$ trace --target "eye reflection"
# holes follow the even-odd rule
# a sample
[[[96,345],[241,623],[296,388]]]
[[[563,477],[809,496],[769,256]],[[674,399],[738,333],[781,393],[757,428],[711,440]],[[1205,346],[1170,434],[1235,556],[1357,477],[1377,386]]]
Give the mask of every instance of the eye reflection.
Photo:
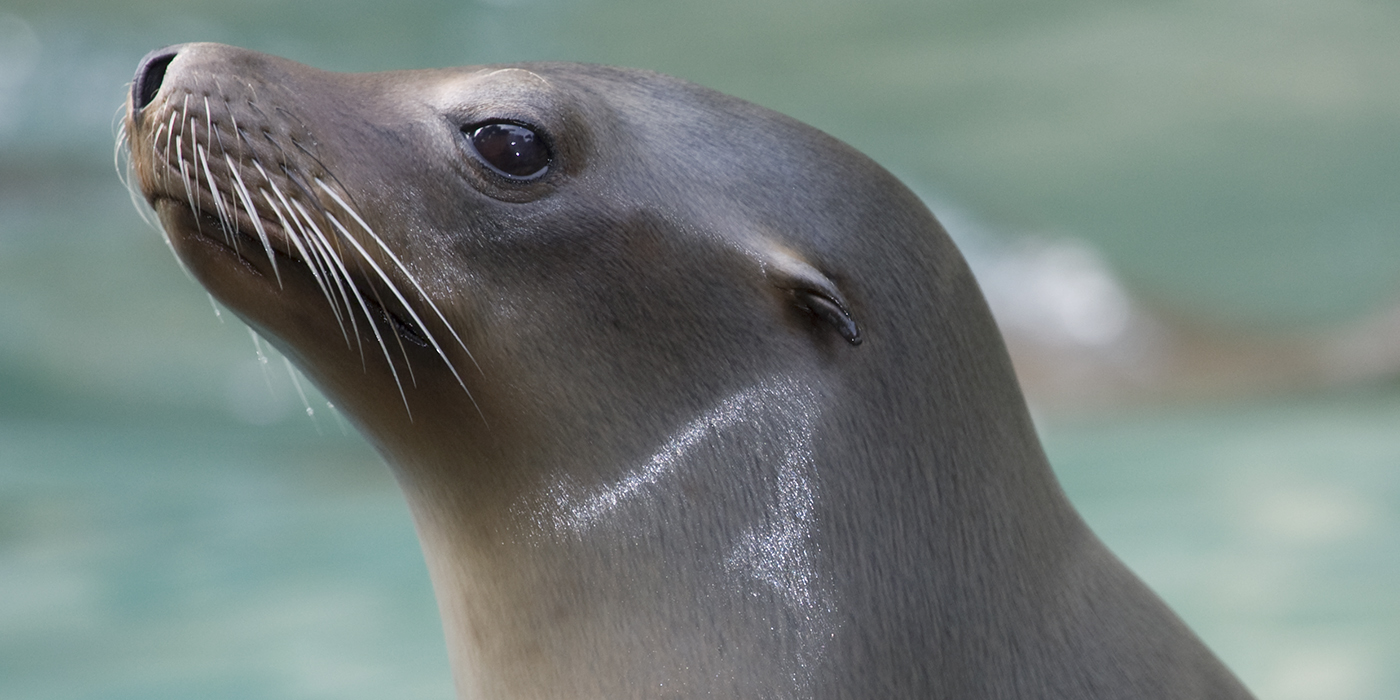
[[[539,178],[546,173],[552,159],[552,153],[546,144],[529,127],[508,123],[490,123],[471,130],[467,135],[475,156],[494,172],[513,180],[525,181]]]

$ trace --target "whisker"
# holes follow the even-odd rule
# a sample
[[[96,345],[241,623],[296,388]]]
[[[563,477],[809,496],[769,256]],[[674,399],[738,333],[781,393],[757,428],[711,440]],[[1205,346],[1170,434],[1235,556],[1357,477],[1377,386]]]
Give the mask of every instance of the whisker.
[[[345,240],[353,246],[365,263],[369,265],[389,289],[421,330],[424,336],[432,345],[467,394],[474,407],[484,420],[484,414],[452,363],[434,337],[396,286],[373,259],[368,252],[333,215],[327,212],[326,217],[340,232]],[[436,310],[430,299],[426,302]],[[318,180],[318,184],[325,185]],[[419,287],[420,295],[423,291]]]
[[[326,405],[329,413],[333,416],[343,436],[344,435],[349,435],[350,433],[348,426],[337,407],[331,401],[326,401]]]
[[[374,322],[374,315],[370,311],[370,305],[365,304],[364,297],[360,293],[360,288],[350,284],[350,290],[360,307],[360,311],[364,313],[365,325],[370,326],[370,332],[374,334],[374,339],[379,345],[379,349],[384,355],[385,364],[389,364],[389,374],[393,374],[393,384],[399,388],[399,398],[403,400],[403,408],[409,412],[409,420],[413,420],[413,409],[409,405],[409,396],[403,389],[403,383],[399,378],[399,370],[393,364],[393,358],[389,352],[389,347],[384,342],[384,338],[379,331],[379,324]],[[337,265],[342,265],[340,271],[349,280],[350,272],[344,268],[338,257],[336,261]],[[365,352],[361,349],[361,359]]]
[[[140,192],[139,185],[134,176],[136,167],[131,154],[132,138],[124,120],[119,127],[119,133],[114,154],[114,164],[117,169],[118,175],[127,190],[132,203],[138,214],[145,223],[159,232],[161,238],[183,272],[192,278],[193,276],[186,264],[177,253],[169,233],[152,217],[153,211]],[[161,160],[157,157],[152,159],[152,167]],[[122,153],[127,154],[123,160]]]
[[[342,223],[330,213],[323,210],[323,214],[340,233],[340,238],[348,240],[364,258],[365,252],[357,241],[353,239]],[[416,379],[409,361],[407,351],[403,344],[401,334],[395,329],[394,337],[405,362],[406,367],[409,373],[410,382],[416,387]],[[372,269],[376,272],[382,282],[392,291],[396,298],[403,302],[403,298],[394,284],[373,261],[367,260]],[[381,312],[387,317],[388,313],[376,286],[372,287]],[[427,331],[423,329],[426,336]],[[409,313],[413,314],[410,308]]]
[[[234,179],[235,192],[241,200],[267,255],[273,269],[279,288],[283,287],[275,257],[274,251],[260,217],[253,204],[251,196],[233,159],[225,152],[224,158]]]
[[[306,414],[312,421],[318,435],[322,434],[316,417],[314,410],[310,403],[298,377],[299,374],[284,354],[282,359],[290,380],[304,407]]]
[[[180,139],[183,139],[184,111],[172,112],[167,128],[164,129],[165,137],[165,150],[159,154],[160,158],[158,161],[164,166],[162,172],[162,184],[168,188],[170,183],[171,172],[168,161],[168,155],[171,151],[171,144],[175,139],[175,129],[178,121],[181,127]],[[153,148],[159,141],[159,130],[152,142]],[[163,123],[161,127],[166,127]]]
[[[406,394],[393,361],[376,323],[357,285],[351,284],[349,286],[366,318],[369,326],[385,357],[405,405],[408,409]],[[349,236],[343,226],[332,216],[326,213],[327,219],[345,236]],[[337,263],[342,265],[342,273],[346,274],[346,280],[350,279],[348,271],[343,267],[343,263],[337,257]],[[350,239],[352,245],[359,246],[354,240]]]
[[[342,293],[347,289],[355,299],[377,338],[378,332],[373,320],[373,316],[369,311],[343,260],[322,231],[311,219],[311,215],[299,200],[291,200],[311,227],[317,241],[337,269],[338,279],[343,280]],[[358,327],[354,320],[353,307],[349,315],[356,330],[355,337],[359,339]],[[364,360],[363,344],[360,349],[363,362]]]
[[[236,229],[232,223],[231,218],[224,204],[224,198],[218,187],[211,170],[208,154],[203,145],[196,144],[196,152],[202,165],[203,171],[213,199],[219,221],[224,233],[226,242],[237,252],[237,238],[235,234]]]
[[[125,125],[124,123],[116,127],[117,131],[113,156],[113,162],[114,168],[120,180],[125,185],[128,180],[122,161],[122,154],[126,149],[129,139]]]
[[[292,199],[291,202],[306,224],[307,228],[311,234],[306,240],[326,264],[345,306],[346,313],[351,323],[352,333],[359,350],[363,362],[365,361],[363,345],[361,341],[353,306],[346,288],[355,289],[354,285],[346,267],[326,236],[317,225],[300,201]]]
[[[206,126],[208,131],[212,134],[212,108],[207,94],[203,97],[203,101],[205,108]]]
[[[115,136],[115,146],[113,154],[115,171],[124,185],[127,181],[122,164],[121,156],[129,142],[129,137],[126,127],[127,104],[123,103],[116,110],[113,115],[111,127]],[[127,86],[129,92],[131,86],[129,82]]]
[[[189,168],[184,159],[183,148],[184,141],[183,136],[176,144],[176,159],[179,164],[180,175],[187,195],[187,202],[190,206],[195,223],[196,231],[202,232],[202,225],[196,193],[198,189],[197,184],[192,186]],[[191,132],[191,143],[197,143],[197,134],[193,133],[195,125],[192,121],[189,125]]]
[[[306,212],[288,213],[294,215],[294,220],[309,248],[338,293],[339,299],[345,314],[351,322],[351,329],[358,342],[358,326],[346,288],[354,283],[346,276],[348,272],[327,237],[316,223],[310,220],[302,221],[306,217]]]
[[[313,233],[307,240],[326,263],[341,294],[357,343],[360,339],[354,308],[346,291],[346,287],[353,287],[354,283],[341,256],[341,247],[334,242],[334,231],[324,232],[311,213],[307,211],[301,200],[293,200],[301,217]],[[295,186],[302,197],[320,212],[324,213],[325,209],[306,183],[294,172],[284,165],[280,168],[290,183]],[[360,349],[363,361],[363,345]]]
[[[151,218],[150,209],[140,194],[139,187],[134,176],[135,165],[133,164],[130,152],[131,144],[131,137],[126,128],[126,124],[122,123],[119,128],[119,133],[114,154],[114,165],[117,170],[118,177],[127,191],[135,209],[145,223],[157,229],[161,234],[173,251],[173,246],[169,240],[168,235],[158,223]]]
[[[325,279],[323,268],[316,256],[312,254],[298,229],[300,223],[293,223],[294,214],[289,211],[284,211],[284,201],[280,202],[268,190],[259,188],[258,192],[269,207],[295,251],[304,261],[317,284],[321,289],[332,309],[339,316],[339,312]],[[280,194],[275,185],[269,181],[274,193]]]
[[[259,366],[269,393],[270,397],[276,398],[276,392],[273,386],[270,374],[268,368],[268,358],[264,352],[261,339],[253,329],[245,327],[254,346]]]
[[[406,267],[387,245],[359,215],[333,190],[317,177],[316,183],[366,232],[397,267],[442,322],[480,372],[480,367],[472,354],[445,316]],[[361,255],[387,283],[399,301],[417,324],[463,388],[471,393],[442,348],[407,301],[379,267],[344,227],[340,227],[342,232]]]
[[[217,301],[212,293],[205,293],[210,302],[216,319],[222,324],[225,322],[220,308]]]
[[[221,225],[225,228],[226,238],[237,253],[236,200],[231,192],[225,202],[225,195],[219,191],[211,179],[210,184],[210,189],[216,200],[216,207],[220,207]],[[210,141],[209,146],[211,151],[215,141],[218,146],[218,152],[227,159],[230,150],[223,141],[223,131],[212,128],[212,111],[207,94],[203,99],[206,107],[207,134]],[[208,172],[208,149],[204,153],[206,169]],[[222,94],[221,87],[215,79],[216,92]],[[232,169],[230,174],[237,175],[236,169]]]
[[[294,228],[288,227],[284,221],[284,228],[314,274],[319,271],[322,276],[318,281],[327,297],[348,344],[348,338],[339,307],[330,293],[326,279],[333,280],[340,291],[346,314],[350,315],[354,326],[353,309],[333,266],[328,259],[332,252],[323,250],[306,230],[297,214],[293,209],[287,196],[255,157],[252,162],[281,203]],[[278,159],[283,175],[303,193],[309,194],[306,188],[287,167],[287,150],[265,129],[261,132],[265,141],[279,153]],[[255,113],[266,118],[266,116],[254,101],[249,100],[248,106]],[[247,142],[247,135],[241,129],[238,134]],[[279,209],[273,204],[274,212]],[[358,340],[358,331],[356,327],[356,336]]]
[[[220,152],[227,153],[229,150],[222,140],[223,136],[221,131],[216,130],[211,130],[211,135],[218,143]],[[210,120],[212,129],[212,110],[210,105],[208,96],[204,96],[204,100],[206,108],[206,117]],[[216,80],[216,87],[219,81]],[[217,91],[222,93],[221,89]],[[227,101],[224,102],[227,106]]]
[[[164,173],[158,173],[154,171],[160,164],[164,163],[163,155],[159,149],[160,139],[166,128],[166,124],[162,123],[158,125],[150,142],[151,164],[151,173],[152,177],[158,176],[165,177]]]
[[[235,111],[229,109],[228,114],[232,131],[232,135],[236,137],[235,141],[237,149],[236,155],[239,162],[244,162],[243,145],[246,140],[238,124]],[[229,106],[228,100],[225,98],[225,107]],[[227,150],[225,154],[227,158]]]
[[[208,149],[200,145],[195,141],[211,195],[214,200],[216,210],[227,241],[237,253],[237,243],[223,205],[223,197],[212,177],[209,164]],[[208,95],[204,95],[203,100],[205,109],[206,135],[208,142],[207,146],[212,147],[215,140],[219,140],[220,149],[222,150],[222,143],[217,130],[212,125],[212,109]]]
[[[265,190],[260,189],[259,192],[267,202],[273,213],[277,218],[286,236],[301,257],[306,263],[307,267],[327,301],[348,344],[349,336],[341,314],[316,258],[308,250],[305,243],[287,217],[293,215],[289,212],[284,215],[281,205]],[[269,184],[276,192],[276,186],[269,180]]]
[[[202,225],[199,214],[200,208],[200,192],[197,182],[197,173],[193,179],[190,174],[190,166],[186,165],[183,155],[183,138],[177,144],[177,154],[180,165],[180,171],[184,184],[189,202],[195,215],[196,230],[202,233]],[[189,93],[184,96],[183,108],[185,116],[184,127],[182,127],[182,138],[185,131],[189,131],[192,146],[198,144],[197,121],[188,115]],[[191,158],[193,162],[193,153]]]
[[[282,213],[278,203],[287,208],[287,215],[295,220],[295,214],[291,212],[288,200],[276,183],[263,167],[256,159],[251,162],[276,196],[276,201],[264,190],[260,188],[259,191],[267,201],[281,222],[285,232],[304,259],[331,302],[332,309],[339,315],[334,302],[330,299],[328,289],[321,276],[324,269],[319,260],[309,255],[304,247],[297,230],[301,225],[292,226]]]

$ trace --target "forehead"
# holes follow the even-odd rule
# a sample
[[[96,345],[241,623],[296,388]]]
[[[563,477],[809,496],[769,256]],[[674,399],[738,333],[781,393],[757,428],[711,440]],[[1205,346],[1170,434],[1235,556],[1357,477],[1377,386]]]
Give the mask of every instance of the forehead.
[[[519,67],[459,69],[437,72],[438,78],[423,88],[424,96],[427,101],[442,107],[448,107],[465,99],[486,100],[507,107],[521,107],[536,103],[556,92],[557,88],[550,80],[534,71]]]

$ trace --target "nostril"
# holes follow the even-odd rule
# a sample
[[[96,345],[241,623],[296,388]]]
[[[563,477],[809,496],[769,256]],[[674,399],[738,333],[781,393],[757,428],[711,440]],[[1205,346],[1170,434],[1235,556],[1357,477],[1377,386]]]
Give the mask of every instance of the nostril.
[[[150,53],[143,59],[137,71],[132,88],[132,98],[133,110],[139,110],[150,104],[155,98],[165,77],[167,68],[179,51],[179,47],[170,47]]]

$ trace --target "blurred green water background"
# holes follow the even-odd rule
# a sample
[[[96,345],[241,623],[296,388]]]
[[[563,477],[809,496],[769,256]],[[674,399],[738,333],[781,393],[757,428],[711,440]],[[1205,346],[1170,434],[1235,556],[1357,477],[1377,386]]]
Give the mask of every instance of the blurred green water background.
[[[0,6],[0,698],[447,698],[452,693],[434,603],[406,510],[385,468],[312,392],[310,419],[279,357],[263,363],[247,331],[182,275],[157,234],[140,221],[112,167],[115,116],[138,58],[157,46],[198,39],[234,43],[331,69],[368,70],[534,59],[582,60],[644,67],[678,75],[797,116],[869,153],[967,226],[995,236],[1068,235],[1095,245],[1135,294],[1174,314],[1226,327],[1315,333],[1397,303],[1400,283],[1400,4],[1351,0],[1112,2],[758,0],[675,3],[638,0],[314,1],[5,0]],[[1400,697],[1400,390],[1392,383],[1192,404],[1149,405],[1086,416],[1041,415],[1047,447],[1066,488],[1099,534],[1185,617],[1262,698],[1352,700]]]

